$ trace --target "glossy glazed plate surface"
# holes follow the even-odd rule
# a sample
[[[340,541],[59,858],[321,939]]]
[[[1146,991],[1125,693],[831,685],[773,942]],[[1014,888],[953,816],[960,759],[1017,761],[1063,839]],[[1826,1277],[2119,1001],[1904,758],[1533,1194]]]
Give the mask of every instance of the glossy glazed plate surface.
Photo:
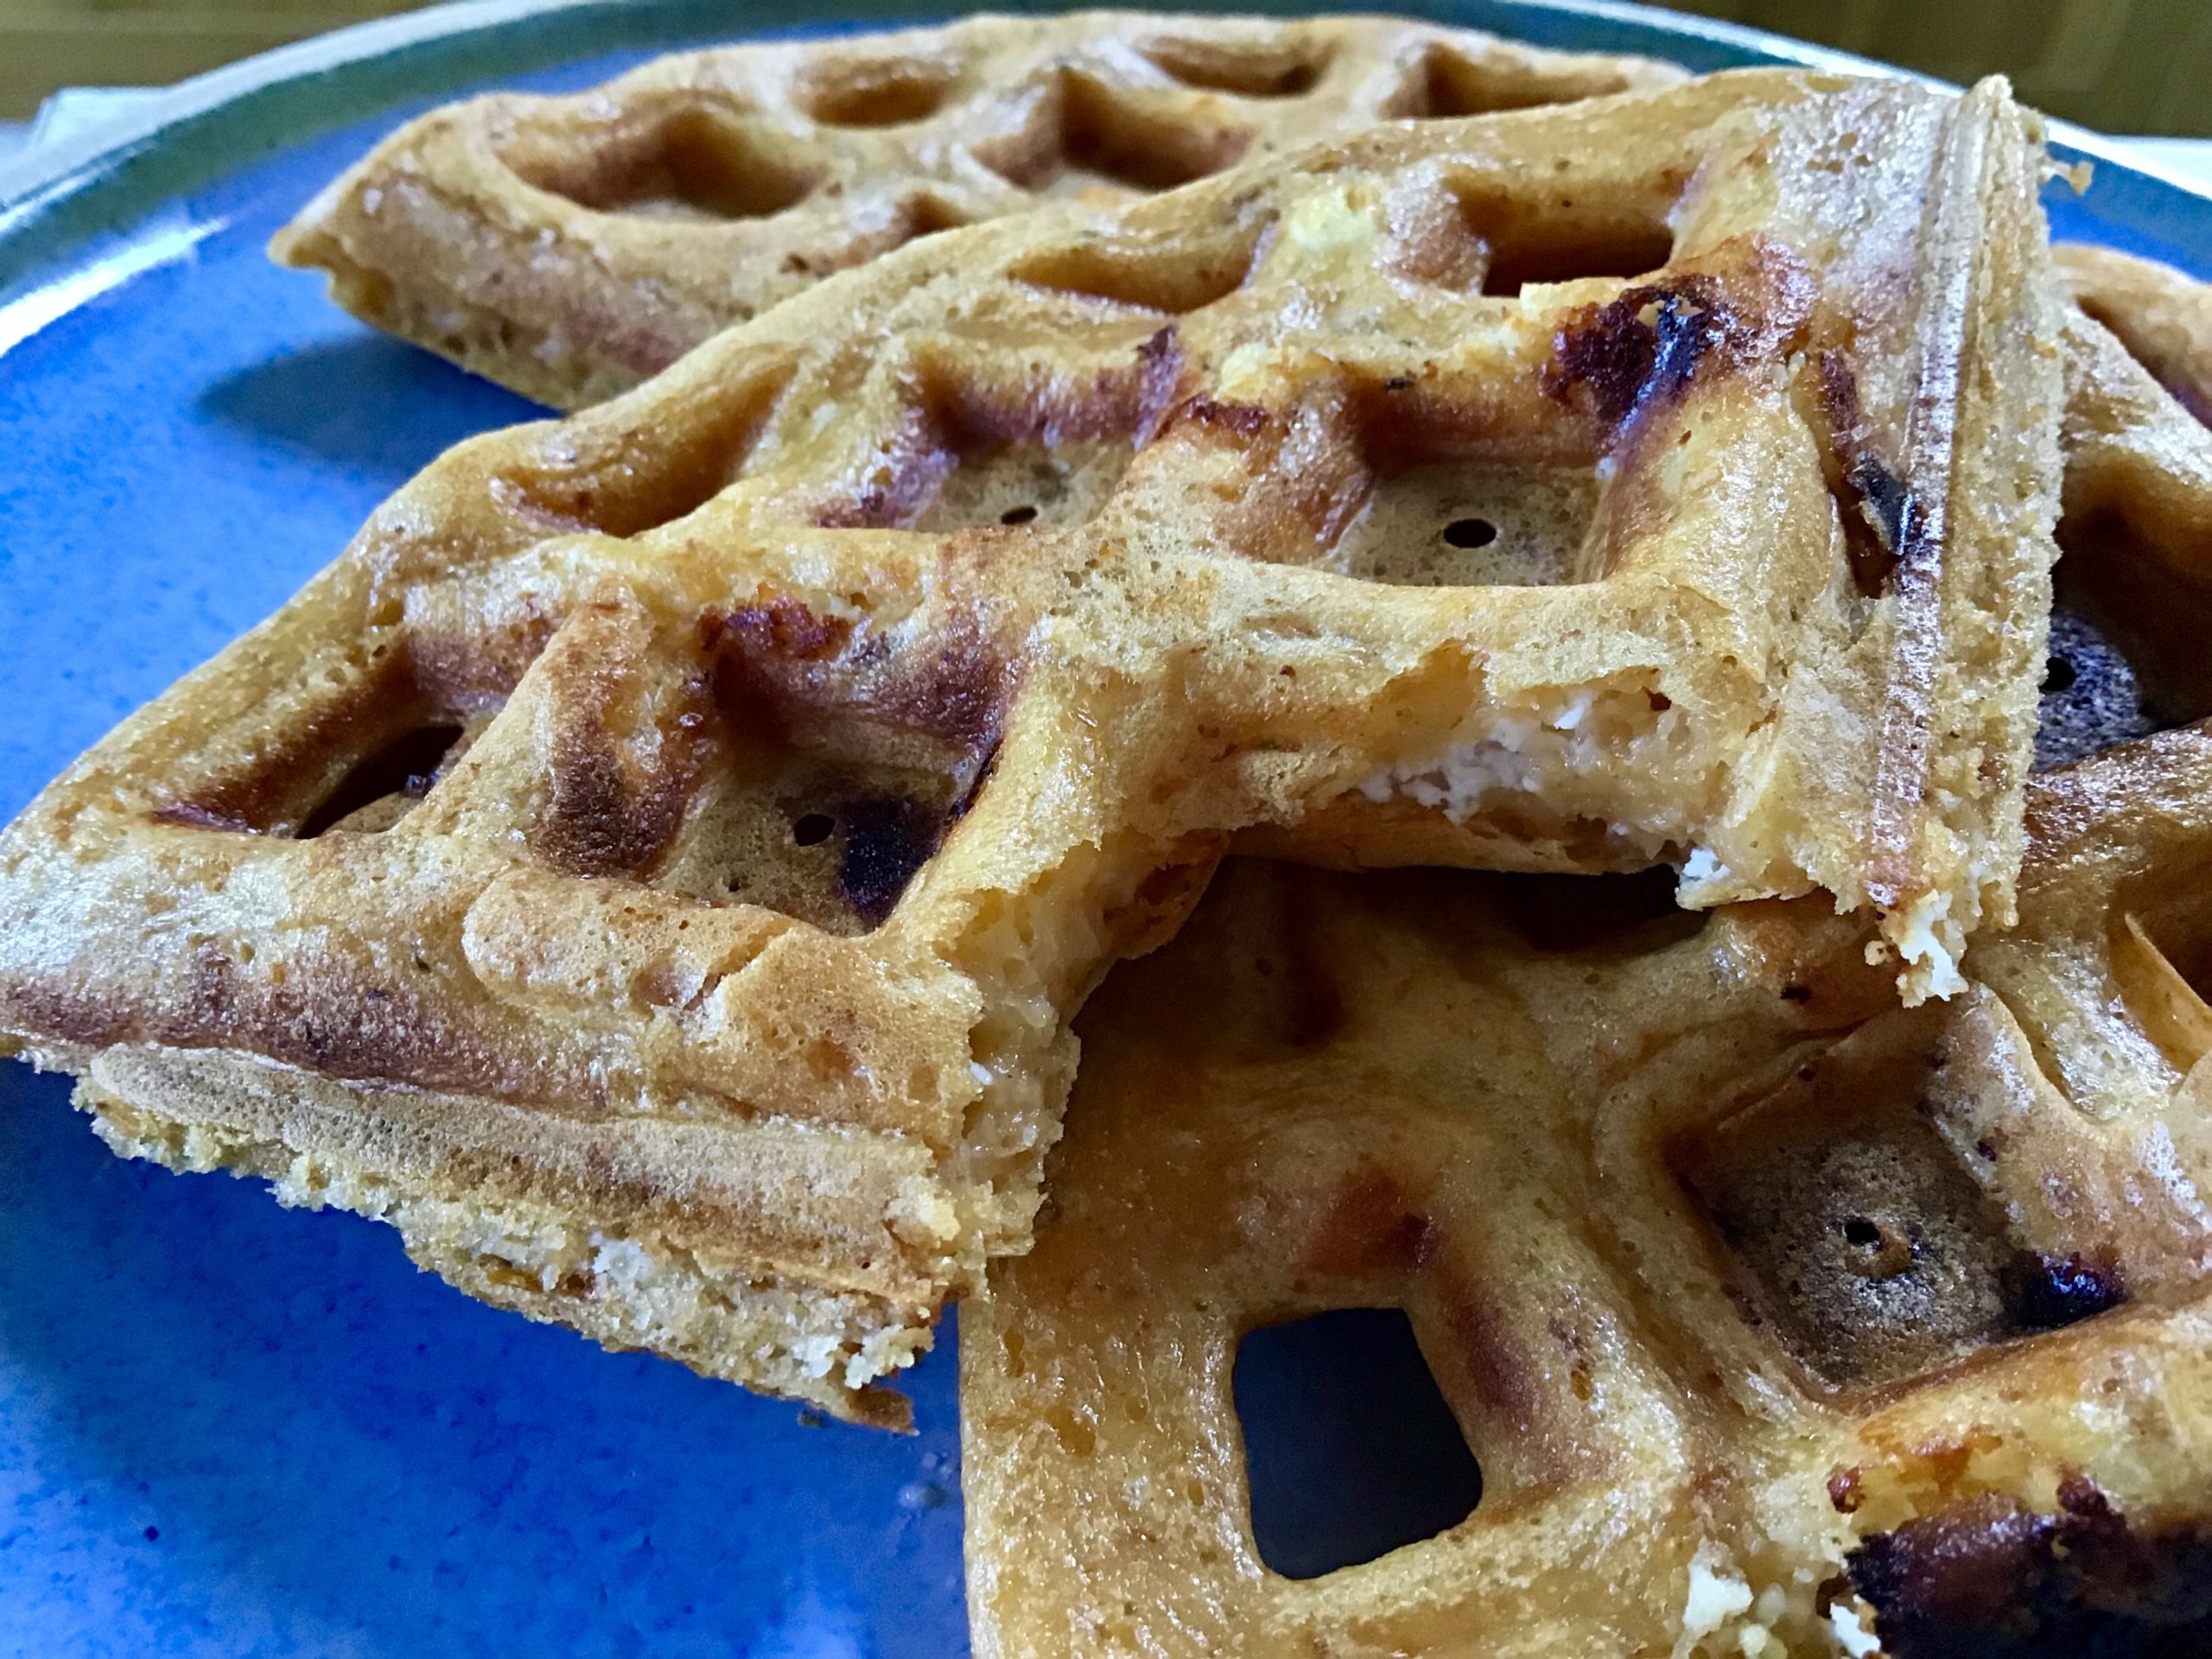
[[[807,1421],[793,1408],[479,1306],[411,1268],[391,1231],[353,1217],[285,1212],[253,1184],[165,1173],[110,1157],[68,1108],[64,1082],[0,1066],[0,1654],[216,1656],[947,1656],[964,1650],[952,1336],[912,1376],[921,1433],[911,1440]],[[520,400],[362,327],[327,303],[315,280],[268,265],[262,243],[317,187],[394,124],[439,101],[499,86],[555,91],[592,84],[657,52],[808,25],[804,6],[667,0],[538,6],[499,0],[375,24],[207,78],[156,102],[105,149],[80,143],[0,168],[0,602],[10,626],[0,691],[0,818],[9,816],[106,727],[269,612],[338,550],[373,505],[452,441],[537,412]],[[1703,68],[1819,55],[1688,18],[1499,1],[1399,8],[1555,46],[1646,52]],[[2212,276],[2212,200],[2106,161],[2086,199],[2053,191],[2055,229],[2164,257]],[[901,14],[862,6],[841,26],[874,26]]]

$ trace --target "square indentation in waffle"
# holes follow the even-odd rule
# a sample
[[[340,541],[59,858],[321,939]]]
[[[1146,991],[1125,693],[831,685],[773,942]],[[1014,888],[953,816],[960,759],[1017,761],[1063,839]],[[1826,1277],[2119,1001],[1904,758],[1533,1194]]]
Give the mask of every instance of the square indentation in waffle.
[[[991,1297],[963,1311],[963,1456],[971,1612],[984,1650],[1305,1652],[1356,1642],[1407,1654],[1462,1650],[1833,1654],[1877,1632],[1904,1656],[1974,1650],[2000,1635],[2106,1630],[2134,1642],[2203,1629],[2202,1604],[2177,1587],[2211,1526],[2204,1277],[2212,1217],[2171,1160],[2195,1109],[2164,1092],[2076,1105],[2040,1071],[2032,1033],[1990,989],[1903,1012],[1861,960],[1855,931],[1807,903],[1726,908],[1689,939],[1653,933],[1618,878],[1338,877],[1232,865],[1170,950],[1118,972],[1084,1015],[1085,1062],[1033,1254],[993,1265]],[[1311,1579],[1271,1572],[1255,1543],[1230,1374],[1242,1332],[1324,1306],[1402,1306],[1484,1472],[1474,1513],[1439,1535]],[[2023,937],[2063,956],[2064,917],[2030,900]],[[2093,1534],[2134,1566],[2051,1567]],[[2177,748],[2161,758],[2170,787],[2202,770]],[[2131,833],[2110,818],[2080,833],[2109,850]]]
[[[1976,1103],[2018,1084],[1961,1042],[1941,1015],[1885,1019],[1811,1060],[1780,1089],[1676,1148],[1675,1165],[1745,1274],[1750,1303],[1789,1350],[1828,1385],[1864,1387],[1908,1380],[1993,1342],[2070,1322],[2121,1300],[2117,1271],[2077,1253],[2048,1257],[2025,1247],[2009,1224],[2002,1193],[1986,1185],[1999,1154],[1985,1136],[1958,1144],[1948,1135],[1974,1118]]]
[[[1332,864],[1482,863],[1564,872],[1676,866],[1691,902],[1824,887],[1901,950],[1913,993],[1941,988],[1965,930],[2005,901],[2044,588],[2043,424],[2056,421],[2031,129],[2005,98],[1783,74],[1725,78],[1638,99],[1398,128],[1116,210],[1044,213],[931,239],[792,301],[613,404],[462,445],[416,481],[290,607],[91,753],[8,838],[0,1025],[74,1070],[131,1146],[191,1166],[302,1160],[294,1186],[396,1217],[418,1254],[478,1294],[847,1412],[896,1415],[873,1383],[912,1357],[942,1303],[1026,1240],[1076,1052],[1067,1020],[1110,962],[1166,938],[1235,841]],[[374,754],[397,730],[343,744],[381,662],[402,664],[438,727],[484,715],[466,750],[380,835],[288,836],[221,803],[268,793],[271,757]],[[1894,560],[1867,580],[1843,524],[1871,496]],[[340,784],[332,771],[283,823],[304,822]]]
[[[2067,327],[2066,480],[2052,652],[2037,748],[2038,765],[2055,766],[2154,730],[2212,715],[2212,684],[2200,643],[2212,619],[2212,430],[2153,375],[2166,362],[2152,352],[2139,363],[2115,333],[2075,312]],[[2212,297],[2175,271],[2159,279],[2160,297],[2212,328]],[[2101,251],[2074,250],[2068,262],[2077,268]]]
[[[1042,199],[1115,200],[1181,185],[1268,151],[1350,132],[1380,118],[1455,117],[1668,86],[1682,72],[1649,60],[1529,49],[1482,34],[1387,18],[1240,19],[1092,12],[1041,20],[994,17],[899,34],[734,48],[669,57],[587,93],[553,98],[493,97],[435,111],[402,130],[321,195],[272,245],[277,258],[329,270],[336,298],[362,316],[531,395],[570,408],[632,385],[702,340],[829,275],[949,227],[1028,210]]]

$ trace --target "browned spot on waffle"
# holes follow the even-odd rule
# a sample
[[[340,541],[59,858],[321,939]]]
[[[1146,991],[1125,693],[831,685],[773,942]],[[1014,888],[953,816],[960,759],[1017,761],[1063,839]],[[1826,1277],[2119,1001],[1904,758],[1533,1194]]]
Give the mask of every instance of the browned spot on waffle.
[[[1854,578],[1862,592],[1874,595],[1890,585],[1916,524],[1916,510],[1910,490],[1870,444],[1868,426],[1859,404],[1857,380],[1846,353],[1826,348],[1818,353],[1818,381],[1842,524]]]
[[[1329,1276],[1378,1280],[1415,1272],[1427,1266],[1440,1245],[1439,1229],[1389,1172],[1368,1170],[1339,1189],[1306,1246],[1303,1261],[1313,1273]]]
[[[1544,372],[1544,390],[1556,398],[1582,397],[1606,429],[1619,430],[1655,410],[1681,398],[1700,374],[1741,373],[1743,365],[1770,352],[1802,324],[1812,294],[1811,274],[1785,250],[1758,241],[1730,247],[1709,263],[1682,267],[1662,281],[1631,286],[1613,301],[1587,308],[1560,328]]]
[[[2126,1299],[2119,1273],[2081,1252],[2040,1254],[2016,1230],[1999,1198],[1983,1189],[1996,1154],[1963,1149],[1947,1128],[1974,1116],[1966,1101],[1993,1087],[1928,1015],[1891,1014],[1803,1065],[1776,1093],[1701,1132],[1676,1154],[1676,1164],[1744,1274],[1743,1292],[1769,1326],[1828,1385],[1856,1387],[1903,1381],[1996,1342],[2068,1325],[2116,1306]]]
[[[2120,1659],[2176,1659],[2212,1645],[2212,1525],[2199,1518],[2139,1523],[2118,1512],[2093,1483],[2075,1478],[2061,1488],[2058,1512],[2041,1515],[1993,1493],[1866,1539],[1849,1557],[1851,1581],[1874,1609],[1884,1651],[1897,1659],[1929,1659],[1969,1652],[1992,1659],[2074,1659],[2089,1653]]]
[[[1442,1319],[1452,1339],[1452,1355],[1487,1414],[1527,1438],[1514,1449],[1524,1466],[1542,1471],[1541,1478],[1556,1478],[1557,1448],[1549,1443],[1547,1394],[1540,1365],[1523,1349],[1518,1335],[1504,1311],[1498,1288],[1465,1269],[1446,1251],[1433,1269]]]

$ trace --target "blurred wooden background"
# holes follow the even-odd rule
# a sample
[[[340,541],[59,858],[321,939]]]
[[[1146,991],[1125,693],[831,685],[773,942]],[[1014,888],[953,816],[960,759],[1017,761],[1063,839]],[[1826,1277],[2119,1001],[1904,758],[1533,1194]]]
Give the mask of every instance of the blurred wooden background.
[[[1965,80],[1997,70],[2012,75],[2023,96],[2053,113],[2111,131],[2212,137],[2212,0],[1677,0],[1677,9],[1738,21]],[[276,0],[253,6],[238,0],[0,0],[0,119],[26,118],[49,91],[64,85],[160,85],[293,39],[408,7],[407,0]]]

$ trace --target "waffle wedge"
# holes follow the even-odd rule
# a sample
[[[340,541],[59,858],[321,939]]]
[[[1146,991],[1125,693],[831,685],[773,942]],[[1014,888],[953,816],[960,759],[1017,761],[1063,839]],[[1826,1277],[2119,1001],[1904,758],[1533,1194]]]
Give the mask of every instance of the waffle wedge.
[[[1909,86],[1760,72],[1625,99],[1389,130],[1121,209],[1025,214],[921,243],[796,297],[611,404],[461,445],[406,487],[287,608],[119,728],[50,788],[0,842],[0,1029],[73,1072],[118,1145],[179,1165],[270,1174],[287,1196],[387,1215],[420,1262],[485,1299],[877,1421],[904,1411],[877,1383],[925,1345],[938,1307],[1027,1238],[1076,1052],[1066,1021],[1107,965],[1170,932],[1230,842],[1335,865],[1450,862],[1578,871],[1678,864],[1692,904],[1817,888],[1875,925],[1911,993],[1943,988],[1976,918],[2006,919],[2043,636],[2058,405],[2057,309],[2037,217],[2034,128],[1996,86],[1957,100]]]
[[[1849,925],[1802,900],[1669,915],[1590,879],[1407,874],[1360,877],[1231,865],[1172,948],[1109,979],[1083,1018],[1085,1058],[1033,1254],[993,1264],[990,1293],[962,1308],[963,1417],[970,1611],[979,1656],[1366,1653],[1694,1659],[2110,1653],[2193,1654],[2212,1639],[2212,1214],[2201,1096],[2212,1070],[2203,890],[2212,849],[2212,733],[2170,733],[2037,780],[2020,929],[1976,944],[1961,995],[1905,1011],[1862,963]],[[1458,1525],[1360,1564],[1299,1580],[1269,1570],[1255,1540],[1231,1371],[1246,1332],[1333,1307],[1402,1307],[1481,1468],[1481,1499]]]
[[[626,390],[712,334],[814,283],[922,236],[1075,194],[1110,202],[1185,183],[1274,149],[1311,143],[1380,119],[1459,117],[1667,85],[1682,73],[1645,59],[1542,51],[1482,34],[1384,17],[1338,16],[1295,21],[1092,11],[1051,17],[989,16],[893,34],[740,46],[664,58],[594,91],[563,97],[492,96],[437,111],[404,127],[320,195],[271,245],[280,262],[327,270],[338,302],[368,321],[541,401],[570,409]]]
[[[962,1316],[963,1408],[971,1611],[978,1654],[1599,1653],[1682,1659],[2196,1653],[2212,1643],[2212,1154],[2202,1110],[2212,1074],[2212,722],[2133,741],[2150,721],[2212,715],[2198,629],[2212,558],[2212,435],[2098,322],[2069,324],[2067,507],[2044,734],[2069,763],[2031,784],[2018,928],[1978,937],[1961,996],[1906,1012],[1866,974],[1851,928],[1806,901],[1729,906],[1699,925],[1608,881],[1414,874],[1344,880],[1276,866],[1230,866],[1170,949],[1116,972],[1082,1018],[1085,1058],[1032,1255],[999,1262]],[[1287,1579],[1261,1558],[1230,1378],[1244,1333],[1325,1308],[1402,1306],[1482,1469],[1479,1503],[1440,1534],[1321,1577]]]

